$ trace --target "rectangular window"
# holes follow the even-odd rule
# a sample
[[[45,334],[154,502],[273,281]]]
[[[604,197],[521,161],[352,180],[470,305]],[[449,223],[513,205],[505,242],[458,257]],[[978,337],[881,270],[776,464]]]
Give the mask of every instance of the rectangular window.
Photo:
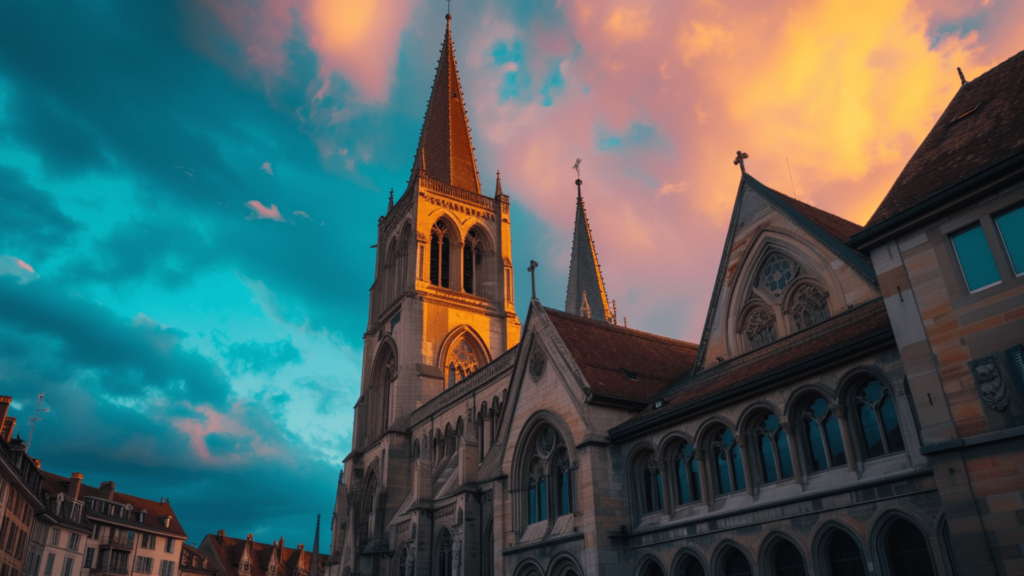
[[[51,530],[51,535],[50,544],[58,547],[59,543],[61,534],[61,530],[55,528]]]
[[[169,553],[173,553],[175,548],[175,542],[172,538],[167,538],[165,544],[165,552]]]
[[[160,576],[173,576],[174,572],[175,562],[167,560],[162,560],[160,570]]]
[[[61,576],[72,576],[73,567],[74,563],[74,559],[70,557],[65,558]]]
[[[995,219],[1006,249],[1011,261],[1016,276],[1024,275],[1024,205],[1001,215]]]
[[[981,225],[976,225],[968,229],[960,232],[951,237],[955,250],[969,289],[972,293],[999,283],[1000,279],[993,256]]]
[[[143,533],[141,541],[141,547],[147,549],[155,549],[156,536],[151,534],[147,534]]]
[[[44,571],[44,576],[52,576],[53,568],[55,560],[55,553],[48,553]]]
[[[85,562],[84,567],[88,568],[92,568],[93,564],[93,561],[95,553],[95,548],[87,548]]]
[[[136,558],[135,568],[135,572],[143,573],[148,574],[152,573],[153,562],[152,558],[140,556]]]
[[[79,534],[70,533],[68,540],[67,549],[71,550],[76,551],[78,550],[79,540]]]

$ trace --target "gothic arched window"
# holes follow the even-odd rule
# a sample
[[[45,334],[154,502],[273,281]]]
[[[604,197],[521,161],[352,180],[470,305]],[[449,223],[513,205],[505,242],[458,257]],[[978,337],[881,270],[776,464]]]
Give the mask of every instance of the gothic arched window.
[[[467,377],[478,369],[480,364],[477,354],[466,339],[462,338],[449,349],[447,362],[448,372],[445,382],[445,390]]]
[[[827,294],[823,293],[815,286],[806,284],[797,288],[792,300],[791,309],[791,315],[797,330],[805,329],[829,318],[830,314],[828,303]]]
[[[482,239],[475,229],[468,232],[463,249],[463,289],[466,293],[479,295],[483,294],[482,286],[484,278],[484,271],[482,267],[484,259],[484,252]]]
[[[752,576],[752,571],[748,560],[745,555],[733,547],[725,553],[723,560],[722,573],[732,576]]]
[[[715,436],[712,444],[713,466],[718,482],[718,490],[720,494],[726,494],[736,491],[745,490],[745,483],[743,465],[740,449],[732,432],[728,429],[724,429]]]
[[[767,414],[759,423],[754,432],[755,444],[760,466],[761,480],[766,483],[770,483],[793,477],[793,469],[788,437],[774,414]]]
[[[885,541],[887,556],[891,574],[902,574],[917,576],[934,576],[935,572],[927,542],[923,534],[915,527],[904,519],[898,519],[890,528]]]
[[[454,574],[453,565],[453,549],[454,541],[451,532],[447,530],[443,530],[440,538],[438,552],[438,576],[451,576]]]
[[[761,278],[761,287],[775,298],[779,298],[798,273],[798,269],[797,265],[787,258],[778,254],[773,254],[768,259],[762,269]]]
[[[860,548],[854,540],[846,533],[840,530],[835,530],[827,547],[828,563],[834,576],[866,576],[863,560]]]
[[[809,402],[803,412],[802,417],[807,446],[807,456],[810,463],[812,472],[818,471],[846,464],[847,460],[837,417],[823,398],[818,397]]]
[[[567,446],[558,433],[551,427],[545,425],[534,438],[532,445],[527,447],[528,453],[524,455],[524,460],[527,464],[525,481],[526,495],[525,499],[527,524],[549,520],[575,511],[575,467],[570,458]]]
[[[751,351],[757,349],[773,342],[777,339],[777,332],[774,315],[769,312],[764,308],[758,307],[748,314],[743,331],[749,343]]]
[[[695,557],[689,554],[687,554],[680,560],[677,572],[678,576],[705,576],[706,573],[700,561]]]
[[[877,380],[871,380],[859,386],[854,397],[854,403],[858,416],[857,421],[859,436],[866,457],[870,458],[904,450],[904,444],[893,398],[887,387]]]
[[[430,283],[445,288],[450,288],[450,274],[451,244],[445,221],[440,220],[432,226],[430,242]]]
[[[653,454],[647,456],[640,461],[640,480],[642,513],[646,514],[662,510],[663,506],[663,493],[660,468],[659,464]]]
[[[701,500],[698,462],[694,455],[693,445],[684,442],[677,447],[674,452],[676,488],[679,504],[685,504]]]

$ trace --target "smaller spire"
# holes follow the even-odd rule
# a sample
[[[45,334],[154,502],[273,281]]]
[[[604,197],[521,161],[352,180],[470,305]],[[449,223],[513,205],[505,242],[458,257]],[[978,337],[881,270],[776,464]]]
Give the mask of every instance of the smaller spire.
[[[965,77],[965,76],[960,67],[957,67],[957,70],[961,83],[962,86],[966,84],[968,82]]]
[[[389,195],[388,206],[387,212],[390,213],[392,210],[394,206],[394,192],[393,187],[390,191]]]
[[[319,556],[320,524],[320,516],[318,513],[317,518],[314,542],[312,551],[312,555],[309,567],[309,576],[320,576],[319,565]]]
[[[497,170],[496,183],[495,198],[500,198],[503,194],[501,186],[500,174],[500,170]]]

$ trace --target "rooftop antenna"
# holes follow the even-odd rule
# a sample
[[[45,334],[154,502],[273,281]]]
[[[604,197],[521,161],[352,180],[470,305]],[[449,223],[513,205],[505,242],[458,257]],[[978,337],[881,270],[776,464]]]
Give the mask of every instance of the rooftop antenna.
[[[787,166],[787,168],[789,172],[794,197],[796,196],[795,187],[795,182],[794,184],[791,168],[789,163],[788,158],[786,158]]]
[[[957,70],[961,83],[962,86],[966,84],[968,82],[965,77],[960,67],[957,67]]]
[[[45,393],[39,393],[38,398],[37,407],[33,416],[29,418],[30,430],[29,438],[26,447],[26,454],[30,447],[36,423],[43,418],[39,415],[50,411],[49,408],[43,409],[41,406]]]
[[[451,13],[450,8],[451,0],[447,0],[447,11],[446,15],[449,17],[446,19],[450,20]]]
[[[531,274],[532,299],[536,300],[535,274],[534,273],[536,269],[539,265],[536,261],[531,260],[527,271]]]

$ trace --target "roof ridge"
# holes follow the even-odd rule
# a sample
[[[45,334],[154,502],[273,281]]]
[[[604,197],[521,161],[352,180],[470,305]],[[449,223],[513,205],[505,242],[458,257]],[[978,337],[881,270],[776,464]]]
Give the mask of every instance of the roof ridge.
[[[545,306],[544,311],[550,313],[554,312],[557,315],[573,321],[612,331],[618,331],[633,336],[650,339],[664,341],[671,344],[679,345],[679,344],[696,349],[699,345],[685,341],[634,329],[588,318],[560,310],[549,308]]]

